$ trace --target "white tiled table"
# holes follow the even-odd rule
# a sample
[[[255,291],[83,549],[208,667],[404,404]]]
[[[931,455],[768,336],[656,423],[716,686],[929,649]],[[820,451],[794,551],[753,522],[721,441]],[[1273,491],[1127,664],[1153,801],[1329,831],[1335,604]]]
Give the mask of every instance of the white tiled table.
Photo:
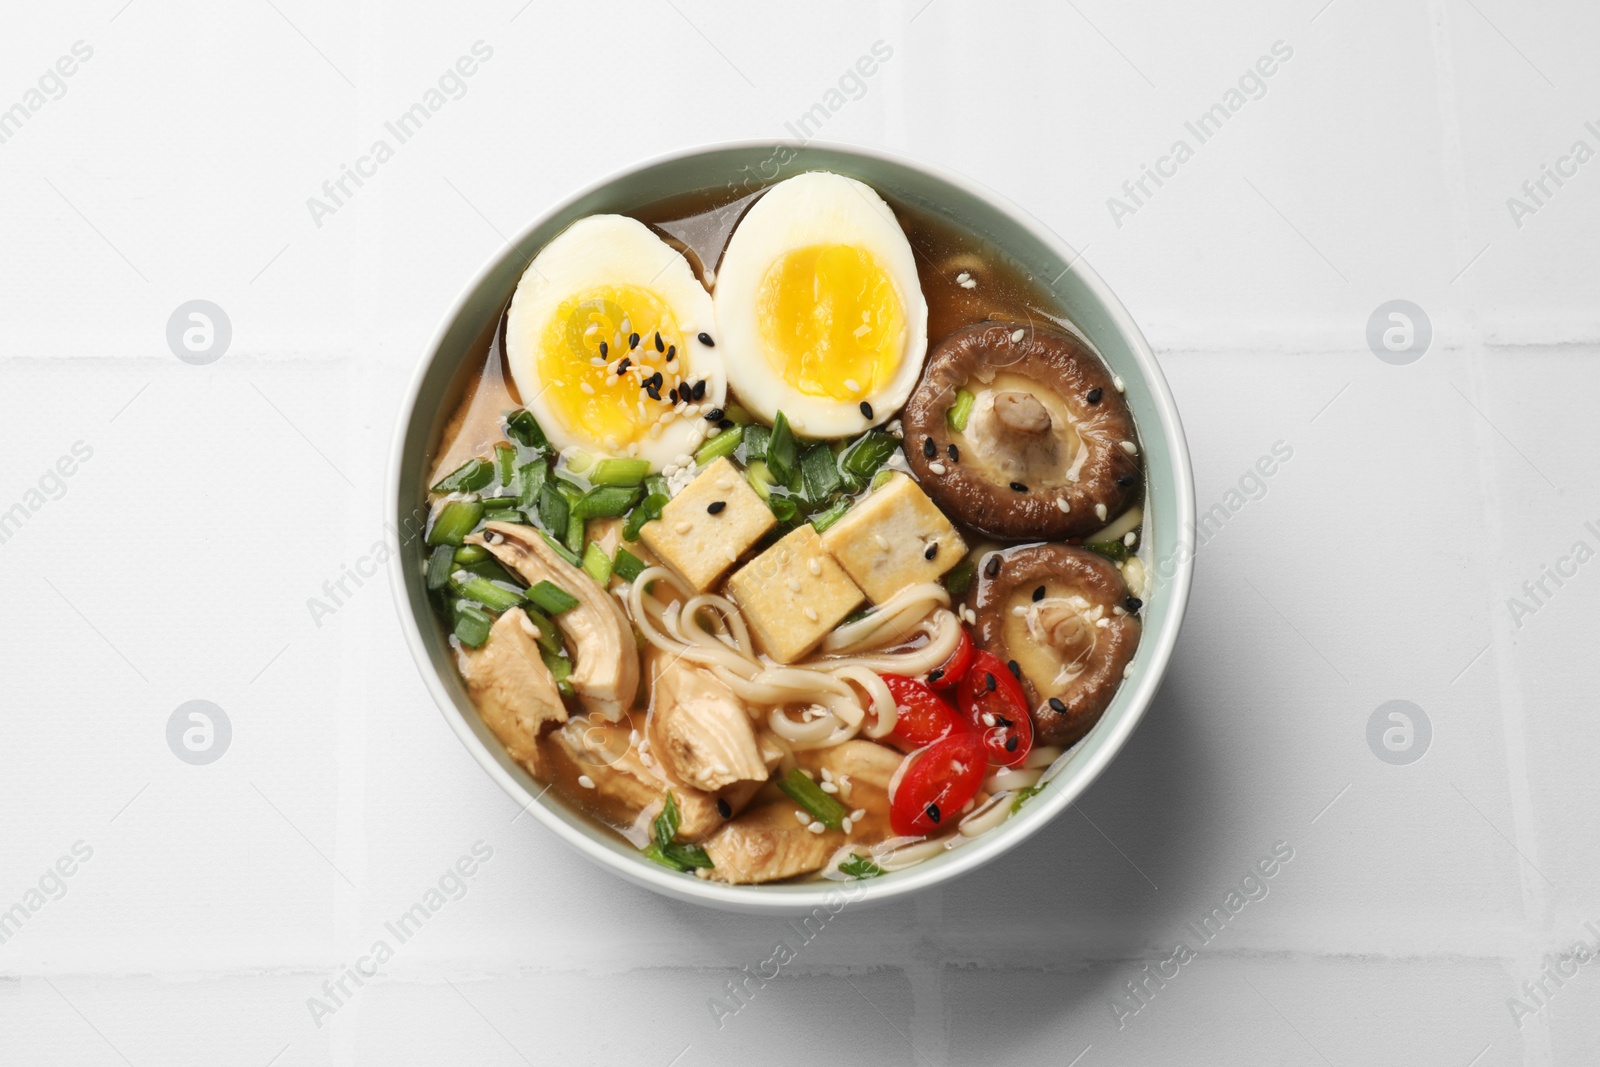
[[[6,739],[0,750],[0,905],[28,913],[0,947],[0,1061],[8,1064],[755,1063],[1589,1064],[1600,1060],[1600,965],[1560,962],[1600,927],[1600,795],[1596,783],[1600,563],[1585,559],[1514,618],[1509,601],[1580,542],[1600,550],[1596,441],[1600,160],[1561,163],[1578,139],[1600,150],[1599,12],[1591,5],[1462,0],[1130,5],[946,0],[792,6],[771,12],[723,0],[567,5],[481,0],[460,5],[95,0],[13,10],[0,41],[4,114],[0,512],[22,503],[27,519],[0,544]],[[1145,327],[1182,405],[1211,536],[1200,553],[1192,609],[1164,692],[1124,755],[1059,823],[988,870],[905,904],[842,914],[806,945],[781,922],[700,912],[623,885],[558,845],[478,771],[422,691],[381,575],[315,621],[306,603],[372,550],[392,417],[421,345],[457,288],[514,228],[575,187],[639,157],[701,141],[796,132],[905,150],[962,170],[1017,200],[1082,249]],[[479,841],[493,856],[335,1012],[315,1020],[307,1005]],[[227,756],[207,767],[180,763],[165,743],[168,716],[192,698],[223,707],[233,728]],[[167,317],[191,298],[222,306],[234,333],[221,361],[191,367],[167,350]],[[1367,349],[1367,318],[1392,298],[1425,308],[1434,336],[1420,361],[1391,366]],[[1414,701],[1432,724],[1426,757],[1392,766],[1368,748],[1368,718],[1387,700]],[[492,52],[404,145],[384,131],[480,41]],[[1187,129],[1279,42],[1291,55],[1203,144]],[[1294,855],[1208,943],[1194,929],[1275,846]],[[794,962],[718,1027],[710,1004],[785,939]],[[328,214],[306,204],[386,135],[395,152]],[[1114,213],[1106,202],[1184,138],[1192,151],[1172,176]],[[861,86],[840,78],[878,42],[892,53]],[[1249,472],[1276,445],[1293,455],[1258,484]]]

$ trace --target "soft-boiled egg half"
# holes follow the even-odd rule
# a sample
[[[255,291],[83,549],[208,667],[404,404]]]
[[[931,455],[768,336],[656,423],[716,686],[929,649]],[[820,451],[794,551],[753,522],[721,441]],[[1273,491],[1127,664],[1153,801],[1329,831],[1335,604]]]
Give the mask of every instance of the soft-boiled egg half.
[[[618,215],[594,215],[576,221],[541,250],[521,277],[508,314],[505,343],[507,361],[520,398],[558,448],[574,447],[606,455],[644,458],[657,470],[698,447],[708,426],[701,415],[723,405],[727,383],[719,351],[699,339],[714,327],[714,310],[710,297],[684,257],[638,220]]]
[[[781,409],[796,432],[813,438],[845,436],[885,420],[903,406],[918,378],[927,348],[927,312],[910,244],[886,202],[868,185],[834,173],[812,172],[783,181],[761,196],[737,225],[717,271],[715,302],[719,342],[727,354],[730,383],[742,404],[769,423]]]

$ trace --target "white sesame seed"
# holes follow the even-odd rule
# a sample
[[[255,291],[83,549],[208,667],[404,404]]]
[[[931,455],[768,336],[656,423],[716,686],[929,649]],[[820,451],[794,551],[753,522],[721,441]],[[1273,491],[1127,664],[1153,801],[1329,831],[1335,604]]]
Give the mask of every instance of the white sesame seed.
[[[705,432],[705,438],[710,439],[716,437],[721,433],[721,427],[712,424]]]
[[[1121,447],[1128,455],[1137,455],[1137,446],[1131,441],[1125,441],[1120,442]]]
[[[1095,626],[1098,628],[1109,628],[1110,622],[1110,618],[1100,618],[1095,621]]]
[[[661,473],[663,477],[669,478],[677,472],[678,468],[676,464],[668,463],[662,469]]]
[[[818,615],[814,608],[808,607],[805,608],[804,613],[809,621],[814,622],[818,622]]]
[[[1123,677],[1126,678],[1131,676],[1133,665],[1131,661],[1125,666],[1123,673]]]
[[[1131,548],[1135,543],[1137,539],[1137,533],[1130,531],[1124,535],[1123,540],[1124,545]]]
[[[985,726],[992,727],[995,725],[995,719],[992,713],[983,713],[982,720]]]
[[[865,809],[857,809],[852,811],[850,817],[854,821],[860,821],[866,814]]]
[[[697,447],[705,440],[705,432],[698,427],[691,432],[689,440],[691,447]]]
[[[833,794],[838,792],[838,786],[832,782],[824,782],[818,787],[825,793]]]
[[[724,477],[718,481],[717,485],[719,489],[726,491],[732,489],[735,484],[735,479],[728,477]]]
[[[853,820],[848,817],[846,817],[841,820],[841,828],[847,835],[853,831]]]
[[[585,381],[580,383],[580,389],[587,395],[594,395],[595,391],[593,387],[589,382]]]
[[[1025,331],[1023,329],[1019,328],[1012,333],[1010,338],[1013,343],[1022,341],[1025,335]]]
[[[578,782],[584,789],[593,789],[597,787],[594,782],[588,775],[579,775]]]
[[[826,828],[822,822],[818,821],[812,821],[807,828],[811,833],[820,834],[824,832]]]
[[[636,745],[640,742],[641,736],[638,730],[635,729],[630,731],[629,739],[630,745]]]
[[[676,532],[681,535],[689,533],[692,528],[692,523],[688,521],[681,521],[675,525]]]
[[[969,278],[965,281],[959,283],[961,287],[969,290],[977,287],[977,280]]]
[[[785,581],[786,586],[791,592],[798,593],[801,587],[799,581],[792,577],[788,577]]]
[[[1108,512],[1104,503],[1097,503],[1095,506],[1095,512],[1098,519],[1103,522],[1107,519]]]
[[[821,776],[824,781],[830,782],[834,781],[834,777],[830,769],[825,767],[821,769]]]
[[[1066,498],[1061,497],[1056,499],[1056,505],[1061,512],[1066,513],[1070,511],[1070,503]]]
[[[888,540],[881,533],[874,535],[874,541],[877,547],[883,551],[888,551],[890,547]]]
[[[726,554],[729,562],[737,562],[738,556],[737,551],[730,547],[728,549]]]
[[[966,272],[961,272],[956,279],[958,283],[964,283],[971,279],[970,273]]]
[[[861,386],[855,379],[846,379],[844,382],[845,387],[852,393],[857,393],[861,392]]]
[[[1125,391],[1124,383],[1120,376],[1114,376],[1113,381],[1114,386],[1119,393],[1121,393]]]
[[[803,825],[807,825],[812,821],[810,815],[804,811],[797,808],[794,813],[798,821]]]
[[[1017,617],[1025,616],[1028,613],[1029,609],[1026,605],[1017,605],[1012,608],[1012,614]]]
[[[807,564],[809,572],[814,576],[820,576],[822,570],[820,561],[815,558],[811,558]]]
[[[947,468],[941,463],[936,461],[928,464],[929,472],[935,475],[945,475]]]

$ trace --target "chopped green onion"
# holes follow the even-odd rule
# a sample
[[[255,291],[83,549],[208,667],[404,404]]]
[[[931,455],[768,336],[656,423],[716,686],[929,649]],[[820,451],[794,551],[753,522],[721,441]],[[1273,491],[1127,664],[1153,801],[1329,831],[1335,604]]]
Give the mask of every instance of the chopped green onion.
[[[479,500],[452,500],[445,504],[435,518],[427,536],[427,542],[430,546],[462,544],[466,536],[476,527],[484,512],[484,505]]]
[[[582,560],[582,568],[597,583],[603,587],[609,584],[613,569],[610,559],[596,542],[590,541],[586,547]]]
[[[736,451],[743,438],[744,427],[736,425],[730,429],[721,432],[715,437],[703,444],[694,455],[695,462],[699,465],[706,465],[721,457],[728,456]]]
[[[647,566],[624,547],[619,546],[611,563],[611,572],[628,582],[633,582]]]
[[[565,590],[547,580],[542,580],[526,592],[527,599],[540,609],[552,616],[560,614],[577,606],[581,602]]]
[[[958,388],[954,404],[947,411],[947,422],[950,428],[956,432],[963,432],[966,427],[975,402],[975,395],[964,388]]]
[[[695,845],[672,844],[664,847],[652,842],[641,851],[643,856],[661,865],[680,872],[686,872],[694,868],[712,868],[713,864],[708,855],[702,847]]]
[[[770,471],[765,461],[757,459],[749,462],[745,470],[746,479],[754,490],[764,501],[769,498],[773,482]]]
[[[443,589],[448,583],[455,569],[454,550],[449,544],[442,544],[435,547],[429,557],[425,582],[426,588],[431,591]]]
[[[827,508],[811,517],[811,523],[819,535],[824,532],[841,518],[842,518],[851,506],[850,498],[840,498]]]
[[[1089,542],[1084,547],[1111,560],[1118,563],[1125,562],[1129,555],[1127,547],[1119,540]]]
[[[816,505],[822,503],[835,491],[841,487],[843,480],[839,472],[837,459],[826,443],[820,443],[812,446],[803,453],[800,463],[807,498]]]
[[[459,601],[453,609],[453,632],[463,645],[474,648],[482,646],[488,638],[494,619],[487,613],[475,605]]]
[[[730,402],[724,405],[724,417],[739,425],[746,425],[752,423],[753,417],[748,411],[738,404]]]
[[[595,456],[581,449],[574,448],[565,457],[565,468],[571,472],[580,474],[589,469],[595,464]]]
[[[567,530],[568,520],[570,508],[565,497],[552,482],[546,481],[539,491],[537,506],[538,516],[547,529],[558,536],[564,536]]]
[[[474,457],[443,478],[431,488],[433,493],[475,492],[484,488],[493,481],[495,472],[494,465],[484,459]]]
[[[858,880],[880,876],[886,873],[884,869],[866,857],[853,853],[848,860],[841,862],[838,866],[839,871]]]
[[[584,546],[585,534],[585,520],[574,503],[570,509],[568,522],[563,540],[567,548],[576,555],[581,552]]]
[[[526,523],[526,516],[516,508],[496,506],[491,503],[486,505],[483,517],[483,522],[500,522],[520,525]]]
[[[767,426],[755,423],[746,426],[743,440],[747,461],[764,460],[768,451],[771,434],[771,429]]]
[[[539,631],[537,642],[543,652],[553,656],[560,656],[564,650],[559,631],[550,618],[530,604],[524,603],[522,609],[529,619]]]
[[[540,460],[522,466],[518,471],[517,486],[518,491],[517,500],[519,508],[530,512],[536,509],[540,494],[546,483],[548,475],[548,466],[544,461]]]
[[[524,602],[524,596],[521,592],[498,585],[484,578],[459,569],[451,577],[449,583],[451,590],[461,597],[477,602],[490,612],[500,614]]]
[[[965,595],[971,584],[976,569],[975,562],[970,558],[965,558],[949,571],[945,576],[945,583],[947,589],[953,597],[960,597]]]
[[[839,465],[846,477],[857,488],[866,485],[898,448],[900,442],[892,436],[882,431],[869,431],[850,445],[840,458]]]
[[[648,475],[644,480],[646,495],[671,496],[666,478],[660,474]]]
[[[569,679],[573,669],[572,659],[560,654],[559,650],[554,652],[544,648],[541,652],[541,658],[552,676],[560,693],[565,696],[570,696],[575,693]]]
[[[509,489],[513,488],[516,472],[516,450],[513,446],[503,443],[497,443],[494,447],[498,481],[501,486]]]
[[[1010,809],[1012,814],[1019,812],[1025,803],[1044,789],[1047,783],[1039,783],[1019,790],[1011,802]]]
[[[463,570],[485,578],[521,588],[522,583],[516,579],[495,559],[491,558],[464,564],[457,561],[452,568],[452,573],[457,570]]]
[[[619,517],[626,514],[639,498],[641,490],[636,487],[626,487],[618,485],[597,485],[578,500],[571,512],[582,519]]]
[[[894,478],[896,472],[892,469],[881,469],[873,477],[870,489],[875,490],[881,488]]]
[[[464,545],[453,550],[453,558],[456,563],[466,565],[480,563],[493,558],[491,554],[485,547],[477,545]]]
[[[665,795],[661,812],[657,815],[652,824],[653,835],[655,843],[664,848],[672,843],[680,827],[680,814],[674,794],[669,788]]]
[[[628,540],[637,540],[642,526],[646,523],[660,518],[662,510],[670,500],[665,494],[651,494],[644,499],[628,516],[624,526],[624,537]]]
[[[781,790],[816,819],[831,829],[838,830],[842,828],[842,820],[849,815],[849,810],[835,798],[824,791],[798,767],[792,767],[786,776],[777,783]]]
[[[548,447],[548,440],[531,412],[524,409],[515,412],[508,416],[506,422],[508,436],[530,448],[543,449]]]
[[[780,522],[786,523],[795,519],[798,513],[798,507],[793,498],[785,496],[773,496],[768,499],[768,505],[770,509]]]
[[[549,546],[566,562],[574,567],[581,567],[581,558],[547,532],[540,530],[540,534]]]
[[[776,482],[792,488],[797,487],[799,474],[796,441],[785,415],[780,411],[776,415],[764,457]]]
[[[632,487],[640,485],[649,473],[650,467],[649,461],[641,459],[606,458],[601,460],[595,466],[589,480],[595,485],[624,486]]]

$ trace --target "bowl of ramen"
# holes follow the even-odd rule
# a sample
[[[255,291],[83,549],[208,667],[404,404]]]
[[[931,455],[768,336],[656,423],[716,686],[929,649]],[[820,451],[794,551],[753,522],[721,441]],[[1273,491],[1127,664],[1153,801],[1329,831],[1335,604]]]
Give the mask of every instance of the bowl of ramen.
[[[1190,583],[1194,500],[1187,452],[1173,400],[1147,344],[1117,299],[1063,241],[998,195],[944,170],[881,151],[816,143],[719,145],[662,157],[591,185],[528,226],[465,287],[427,347],[397,424],[386,518],[398,531],[391,573],[404,628],[427,687],[468,750],[518,804],[578,851],[627,879],[672,897],[731,909],[791,911],[894,897],[970,871],[1031,835],[1069,804],[1118,752],[1155,694],[1178,634]]]

